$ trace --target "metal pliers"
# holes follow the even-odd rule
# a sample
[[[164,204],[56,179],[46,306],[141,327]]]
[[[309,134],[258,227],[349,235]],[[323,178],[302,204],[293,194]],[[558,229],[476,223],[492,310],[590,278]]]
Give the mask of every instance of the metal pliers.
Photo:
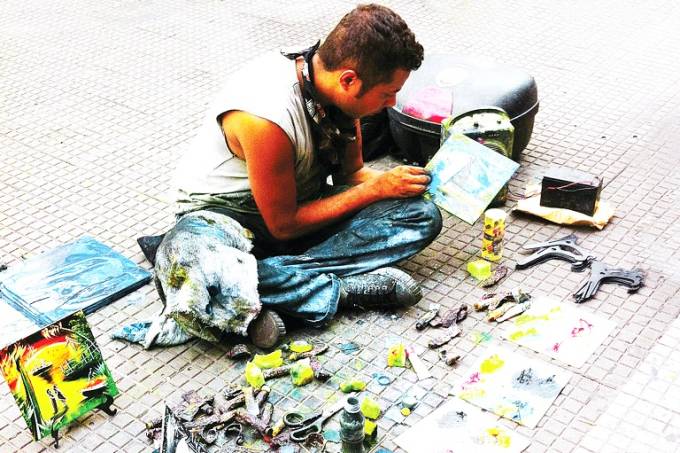
[[[596,258],[581,248],[577,244],[577,237],[571,234],[562,238],[541,243],[531,244],[523,247],[523,251],[534,251],[534,253],[526,258],[517,262],[515,268],[518,269],[525,269],[552,259],[558,259],[572,263],[572,270],[576,270],[576,266],[587,266],[590,262]]]
[[[591,269],[589,279],[581,286],[577,292],[573,295],[577,303],[582,303],[593,297],[602,283],[616,283],[628,287],[628,292],[633,293],[643,286],[644,274],[642,270],[638,269],[626,270],[627,269],[609,267],[605,263],[598,261],[592,261],[588,263]],[[575,269],[580,271],[589,266],[579,266]]]

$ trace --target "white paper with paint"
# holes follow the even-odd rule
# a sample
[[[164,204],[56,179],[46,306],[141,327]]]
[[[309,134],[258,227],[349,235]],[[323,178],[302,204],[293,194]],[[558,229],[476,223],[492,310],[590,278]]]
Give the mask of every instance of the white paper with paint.
[[[443,453],[462,452],[489,453],[520,453],[529,446],[530,442],[527,438],[509,429],[501,424],[496,416],[484,412],[468,403],[457,398],[452,398],[436,410],[395,439],[395,443],[409,453]]]
[[[546,297],[539,297],[532,300],[531,308],[514,319],[506,322],[506,327],[502,333],[503,338],[538,352],[543,353],[564,363],[576,367],[582,367],[587,360],[609,335],[616,325],[615,322],[593,313],[584,308],[565,303]]]
[[[571,373],[561,368],[500,346],[494,345],[483,351],[476,362],[452,388],[451,393],[477,406],[531,428],[535,427],[571,377]]]

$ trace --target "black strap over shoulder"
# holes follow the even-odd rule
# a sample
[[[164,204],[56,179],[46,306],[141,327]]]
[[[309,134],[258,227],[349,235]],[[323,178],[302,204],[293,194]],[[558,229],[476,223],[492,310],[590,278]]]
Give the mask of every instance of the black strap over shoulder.
[[[291,60],[295,60],[301,56],[304,60],[302,71],[302,84],[301,89],[307,117],[309,118],[312,129],[314,142],[318,158],[330,174],[337,173],[340,169],[346,146],[356,140],[356,133],[355,120],[342,112],[338,107],[332,105],[324,106],[318,101],[318,96],[314,84],[314,69],[312,63],[312,59],[320,45],[320,40],[312,46],[297,52],[282,52],[283,56]]]

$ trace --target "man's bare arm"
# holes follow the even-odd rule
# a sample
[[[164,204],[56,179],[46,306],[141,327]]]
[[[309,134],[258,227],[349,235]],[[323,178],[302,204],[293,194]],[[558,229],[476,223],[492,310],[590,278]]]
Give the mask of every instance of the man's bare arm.
[[[337,195],[299,205],[296,200],[296,191],[293,147],[285,133],[276,125],[269,121],[244,112],[231,112],[222,119],[225,130],[237,131],[230,135],[236,140],[230,140],[230,146],[239,148],[246,160],[251,187],[256,203],[271,234],[279,240],[289,240],[317,230],[349,215],[379,200],[390,198],[405,198],[421,194],[429,182],[429,178],[422,168],[401,166],[368,179]],[[362,169],[358,168],[354,173]]]
[[[363,147],[361,130],[359,120],[355,121],[356,135],[356,141],[349,144],[347,146],[342,164],[342,173],[333,176],[333,180],[335,184],[344,185],[357,185],[379,176],[385,172],[373,169],[364,166],[362,151]]]

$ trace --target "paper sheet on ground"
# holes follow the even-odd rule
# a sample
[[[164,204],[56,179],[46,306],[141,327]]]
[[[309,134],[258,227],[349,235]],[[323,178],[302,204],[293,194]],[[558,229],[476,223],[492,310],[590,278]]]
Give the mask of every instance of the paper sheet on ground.
[[[615,326],[615,322],[598,315],[592,313],[586,309],[545,297],[533,298],[531,308],[524,313],[510,321],[506,322],[506,327],[502,333],[503,338],[554,358],[574,367],[581,367],[602,342],[607,338]]]
[[[528,439],[514,432],[501,424],[496,416],[485,412],[457,398],[452,398],[432,413],[396,438],[395,443],[409,453],[438,453],[461,452],[494,453],[502,452],[507,453],[518,453],[526,449],[530,443]]]
[[[477,361],[452,388],[451,393],[475,405],[531,428],[535,427],[571,377],[571,373],[561,368],[500,346],[494,345],[483,351]]]

